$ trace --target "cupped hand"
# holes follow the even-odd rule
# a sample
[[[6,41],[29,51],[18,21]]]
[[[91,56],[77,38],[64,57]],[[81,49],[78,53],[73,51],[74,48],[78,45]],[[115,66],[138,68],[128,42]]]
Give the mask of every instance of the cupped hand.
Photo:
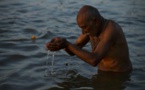
[[[51,51],[57,51],[66,47],[67,45],[67,40],[64,38],[58,37],[54,37],[56,38],[51,39],[51,41],[47,43],[46,44],[46,48]]]

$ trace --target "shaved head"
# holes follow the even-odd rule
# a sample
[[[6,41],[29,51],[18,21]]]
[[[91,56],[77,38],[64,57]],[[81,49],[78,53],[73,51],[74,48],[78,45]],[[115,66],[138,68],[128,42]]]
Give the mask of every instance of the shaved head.
[[[84,22],[89,21],[95,19],[99,20],[100,22],[102,18],[102,17],[97,9],[91,6],[87,5],[86,5],[81,8],[80,9],[77,16],[77,22]]]

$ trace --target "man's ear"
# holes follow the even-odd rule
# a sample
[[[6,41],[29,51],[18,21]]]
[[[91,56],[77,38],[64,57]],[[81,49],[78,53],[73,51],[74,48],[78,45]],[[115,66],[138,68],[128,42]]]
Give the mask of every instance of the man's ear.
[[[97,18],[93,18],[93,21],[98,25],[99,24],[99,20]]]

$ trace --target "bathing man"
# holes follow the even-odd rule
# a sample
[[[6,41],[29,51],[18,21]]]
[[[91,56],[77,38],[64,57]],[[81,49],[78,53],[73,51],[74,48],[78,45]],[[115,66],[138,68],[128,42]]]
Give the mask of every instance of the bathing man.
[[[48,50],[52,51],[56,51],[62,49],[64,49],[67,53],[71,55],[75,55],[82,60],[89,64],[93,66],[95,66],[97,65],[99,70],[103,71],[120,72],[124,72],[129,71],[132,69],[132,65],[129,58],[129,52],[127,44],[124,33],[123,33],[122,29],[117,23],[112,20],[104,19],[106,18],[102,17],[97,9],[91,6],[87,5],[84,5],[79,11],[77,17],[77,22],[78,26],[82,29],[82,33],[77,39],[75,43],[76,44],[73,44],[65,39],[66,38],[57,37],[52,39],[50,42],[46,43],[46,46]],[[81,49],[90,41],[92,49],[92,51],[91,52]]]

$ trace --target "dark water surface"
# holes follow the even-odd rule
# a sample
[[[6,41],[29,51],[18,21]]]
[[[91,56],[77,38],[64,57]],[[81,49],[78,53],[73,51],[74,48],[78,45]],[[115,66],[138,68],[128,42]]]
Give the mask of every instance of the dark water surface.
[[[145,6],[145,0],[0,0],[0,90],[145,90],[145,33],[145,12],[144,14]],[[93,67],[87,64],[76,57],[71,57],[63,51],[56,52],[54,60],[54,67],[51,66],[52,57],[50,54],[47,59],[47,51],[45,48],[45,43],[55,36],[60,36],[65,37],[73,43],[81,32],[76,23],[76,14],[81,6],[87,4],[92,5],[99,9],[99,10],[103,16],[109,19],[112,19],[119,23],[122,27],[126,36],[129,47],[130,54],[130,58],[132,62],[133,66],[133,71],[130,75],[125,73],[123,74],[115,73],[111,73],[97,72],[97,67]],[[48,71],[54,69],[55,74],[46,77],[44,76],[46,68],[46,61],[48,61]],[[30,39],[32,35],[36,35],[36,41]],[[89,44],[84,48],[90,49]]]

